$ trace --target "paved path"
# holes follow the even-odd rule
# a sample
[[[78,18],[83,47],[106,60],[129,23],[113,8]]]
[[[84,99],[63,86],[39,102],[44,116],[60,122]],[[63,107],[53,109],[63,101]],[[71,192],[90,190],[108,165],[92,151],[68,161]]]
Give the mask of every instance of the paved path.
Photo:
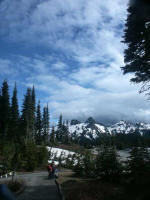
[[[54,179],[50,180],[48,179],[47,172],[39,172],[37,173],[33,173],[29,174],[19,175],[19,178],[23,178],[24,179],[26,183],[26,187],[23,193],[18,196],[17,199],[18,200],[60,200],[60,199]]]

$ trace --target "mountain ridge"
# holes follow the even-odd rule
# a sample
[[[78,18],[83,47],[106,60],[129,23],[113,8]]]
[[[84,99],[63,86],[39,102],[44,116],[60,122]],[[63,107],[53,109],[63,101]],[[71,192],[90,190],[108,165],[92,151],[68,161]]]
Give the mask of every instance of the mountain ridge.
[[[101,137],[102,136],[107,135],[126,134],[131,134],[138,133],[142,135],[145,133],[150,133],[150,123],[145,123],[141,122],[137,123],[133,123],[122,120],[110,126],[107,126],[101,123],[97,122],[91,117],[84,121],[86,122],[81,122],[78,120],[74,119],[63,124],[66,125],[68,128],[69,136],[74,140],[82,140],[86,139],[91,141],[95,141]],[[56,127],[56,131],[58,128],[59,127]]]
[[[72,123],[72,119],[68,126],[69,128],[69,132],[72,133],[76,131],[77,133],[82,132],[81,129],[84,131],[90,132],[90,131],[94,132],[98,131],[100,133],[111,134],[109,135],[120,133],[125,134],[134,133],[138,131],[141,135],[145,132],[143,131],[150,131],[150,123],[139,122],[135,123],[129,122],[124,120],[120,120],[120,121],[110,126],[107,126],[101,123],[97,122],[91,117],[84,121],[86,122],[81,122],[77,120],[74,119],[73,121],[78,121],[78,123],[74,124]]]

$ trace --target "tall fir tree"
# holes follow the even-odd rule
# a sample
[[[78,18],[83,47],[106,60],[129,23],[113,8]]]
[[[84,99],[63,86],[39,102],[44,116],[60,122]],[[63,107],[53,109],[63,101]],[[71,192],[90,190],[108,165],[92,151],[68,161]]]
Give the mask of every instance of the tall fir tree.
[[[69,131],[67,122],[65,122],[67,123],[63,122],[62,115],[62,113],[59,118],[58,125],[58,129],[56,133],[56,136],[57,140],[61,142],[61,143],[68,144],[69,142]]]
[[[128,170],[130,175],[133,179],[133,181],[137,183],[141,183],[147,181],[150,177],[150,156],[147,149],[142,147],[138,148],[139,147],[136,147],[132,148],[128,162]]]
[[[142,83],[144,84],[142,89],[144,90],[149,89],[149,84],[146,83],[150,81],[150,27],[150,2],[145,0],[131,0],[129,1],[128,10],[128,14],[124,32],[124,41],[123,41],[127,46],[124,53],[124,57],[125,65],[122,69],[124,73],[124,74],[129,73],[129,72],[134,73],[134,77],[131,80],[132,82],[137,83]]]
[[[31,124],[32,122],[32,126],[33,138],[35,134],[35,124],[36,116],[35,118],[36,108],[36,102],[35,89],[33,85],[31,93],[31,118],[32,120]]]
[[[1,125],[2,121],[1,122],[2,115],[2,101],[1,103],[2,99],[1,88],[0,89],[0,138],[2,135],[2,123]]]
[[[9,123],[10,119],[10,101],[9,88],[8,84],[6,80],[5,79],[2,85],[1,93],[0,104],[0,132],[3,139],[8,136]]]
[[[68,144],[69,142],[69,129],[67,123],[63,123],[61,130],[62,128],[62,141],[64,144]]]
[[[63,124],[62,118],[62,114],[60,114],[58,122],[58,128],[56,134],[56,139],[61,142],[62,142],[63,132],[62,128]]]
[[[48,143],[49,131],[50,126],[49,121],[50,119],[49,114],[49,110],[48,105],[44,107],[43,110],[42,127],[43,125],[43,141],[45,145]]]
[[[62,119],[62,113],[59,118],[58,125],[59,130],[61,128],[63,124]]]
[[[9,130],[10,139],[15,141],[19,139],[19,128],[18,130],[19,124],[19,109],[17,95],[17,91],[16,82],[15,85],[13,92],[13,95],[11,100],[10,115],[10,132]]]
[[[97,176],[98,176],[104,179],[105,180],[109,180],[114,182],[119,180],[121,178],[122,170],[122,166],[119,160],[119,157],[114,147],[104,147],[104,149],[97,155],[96,162],[96,172]]]
[[[32,88],[27,88],[27,90],[26,94],[24,98],[22,109],[22,114],[21,118],[22,124],[23,125],[22,128],[24,128],[24,134],[25,138],[30,140],[34,140],[34,136],[35,132],[34,134],[35,118],[35,112],[34,107],[36,106],[33,106],[33,98],[32,93],[33,93],[31,89]]]
[[[35,138],[37,144],[40,145],[42,142],[42,121],[41,110],[40,101],[38,101],[38,103],[36,113],[37,113],[36,116],[36,129],[35,127],[36,131]]]
[[[53,144],[54,144],[56,139],[54,125],[52,128],[52,131],[50,135],[50,143]]]

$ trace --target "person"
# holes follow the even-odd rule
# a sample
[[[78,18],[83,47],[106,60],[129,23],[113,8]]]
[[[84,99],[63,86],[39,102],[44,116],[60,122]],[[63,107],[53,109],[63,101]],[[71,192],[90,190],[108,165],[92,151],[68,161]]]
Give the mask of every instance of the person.
[[[51,178],[53,169],[52,168],[51,164],[49,163],[47,166],[48,174],[48,178]]]
[[[52,168],[52,178],[56,177],[55,176],[55,168],[56,170],[55,163],[53,161],[51,166]]]
[[[58,178],[58,169],[53,161],[52,166],[52,177],[54,178]]]
[[[6,185],[2,184],[0,184],[0,200],[16,200],[16,199],[12,193],[11,192]]]
[[[55,168],[55,178],[58,178],[58,168]]]

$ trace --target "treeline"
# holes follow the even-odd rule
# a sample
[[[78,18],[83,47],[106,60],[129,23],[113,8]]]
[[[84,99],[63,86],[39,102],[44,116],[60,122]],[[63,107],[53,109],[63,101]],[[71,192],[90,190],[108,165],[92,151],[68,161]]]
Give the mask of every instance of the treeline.
[[[62,118],[62,113],[59,118],[57,127],[55,128],[53,125],[50,139],[51,144],[54,145],[59,143],[68,145],[74,143],[73,139],[69,132],[68,121],[64,122]]]
[[[43,112],[41,115],[41,111],[40,100],[38,103],[36,107],[36,103],[35,92],[34,86],[31,88],[27,88],[26,95],[25,93],[22,105],[21,113],[20,114],[17,96],[17,90],[16,83],[13,92],[13,94],[10,101],[9,87],[7,81],[5,80],[2,85],[2,87],[0,93],[0,140],[4,142],[8,141],[24,139],[25,140],[30,140],[35,141],[36,144],[45,144],[45,146],[48,142],[49,128],[49,113],[48,104],[47,106],[43,108]]]
[[[36,162],[39,166],[38,159],[36,154],[41,151],[43,152],[47,152],[40,147],[39,149],[36,145],[43,145],[43,147],[49,143],[49,112],[48,105],[43,108],[43,112],[41,113],[40,101],[36,105],[36,99],[34,86],[31,88],[27,88],[27,90],[23,100],[21,111],[19,109],[17,94],[17,88],[16,83],[14,87],[12,96],[10,96],[8,83],[4,79],[0,92],[0,160],[1,164],[7,168],[8,165],[11,169],[15,163],[16,167],[29,169],[32,161],[32,169]],[[18,163],[21,162],[21,164]]]
[[[141,135],[141,133],[137,132],[127,134],[123,133],[117,133],[113,135],[103,135],[99,137],[95,144],[99,146],[100,145],[115,146],[116,148],[121,150],[122,149],[136,147],[150,147],[150,135],[149,131],[146,132]]]

